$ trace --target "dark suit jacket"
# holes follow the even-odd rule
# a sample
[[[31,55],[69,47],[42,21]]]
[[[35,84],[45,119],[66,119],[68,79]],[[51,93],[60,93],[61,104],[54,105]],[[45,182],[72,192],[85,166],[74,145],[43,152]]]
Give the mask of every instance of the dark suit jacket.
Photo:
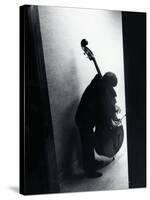
[[[93,127],[97,125],[99,123],[103,123],[111,119],[111,118],[115,113],[116,93],[113,87],[109,87],[103,82],[102,77],[100,74],[97,74],[85,90],[81,98],[81,100],[78,107],[75,118],[77,125],[81,127],[81,126],[85,127]]]

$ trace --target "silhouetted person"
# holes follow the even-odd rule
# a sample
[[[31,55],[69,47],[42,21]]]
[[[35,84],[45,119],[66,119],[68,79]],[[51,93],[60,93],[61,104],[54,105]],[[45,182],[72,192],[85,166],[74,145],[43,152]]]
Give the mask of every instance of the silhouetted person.
[[[114,88],[117,84],[117,78],[115,74],[111,72],[107,72],[103,77],[101,74],[97,74],[85,90],[83,94],[76,113],[75,120],[79,130],[81,138],[82,150],[83,163],[83,167],[85,171],[87,176],[92,177],[98,177],[102,175],[102,173],[96,171],[98,163],[99,162],[95,159],[94,152],[94,131],[93,129],[101,124],[101,127],[110,126],[112,125],[111,122],[112,117],[114,117],[116,112],[116,93],[114,89]]]

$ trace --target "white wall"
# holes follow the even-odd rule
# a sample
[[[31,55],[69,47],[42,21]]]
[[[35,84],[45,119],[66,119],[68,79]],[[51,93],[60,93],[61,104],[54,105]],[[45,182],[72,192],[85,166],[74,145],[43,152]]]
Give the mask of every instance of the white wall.
[[[123,57],[122,24],[121,17],[121,12],[117,11],[96,10],[52,7],[46,7],[40,6],[39,11],[40,21],[44,53],[50,100],[53,123],[54,134],[58,167],[60,171],[64,169],[67,164],[69,157],[73,157],[75,153],[79,156],[78,150],[79,146],[78,139],[79,141],[78,133],[75,126],[74,117],[79,101],[84,90],[96,74],[95,66],[84,56],[80,46],[81,39],[86,38],[89,42],[89,46],[94,53],[102,73],[103,74],[108,71],[116,73],[118,80],[118,85],[116,89],[118,95],[117,99],[118,103],[122,109],[122,116],[125,112],[124,80]]]

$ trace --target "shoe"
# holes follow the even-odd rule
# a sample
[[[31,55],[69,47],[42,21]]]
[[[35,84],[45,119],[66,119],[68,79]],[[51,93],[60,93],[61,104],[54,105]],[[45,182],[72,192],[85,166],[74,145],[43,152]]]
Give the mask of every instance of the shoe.
[[[89,178],[97,178],[102,176],[102,173],[101,172],[93,171],[86,171],[86,176]]]

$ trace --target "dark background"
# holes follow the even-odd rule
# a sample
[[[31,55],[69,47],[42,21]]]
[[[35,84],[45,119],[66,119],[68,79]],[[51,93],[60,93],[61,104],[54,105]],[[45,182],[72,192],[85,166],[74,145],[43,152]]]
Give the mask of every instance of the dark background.
[[[45,68],[42,45],[39,22],[38,14],[38,10],[36,6],[24,6],[20,8],[20,193],[25,194],[33,194],[50,193],[54,193],[59,192],[59,186],[57,176],[57,170],[55,150],[51,117],[50,108],[46,78]]]
[[[125,80],[126,102],[127,126],[127,131],[128,153],[129,178],[129,188],[144,187],[146,186],[146,13],[130,12],[122,12],[123,28],[123,35],[124,57]]]

